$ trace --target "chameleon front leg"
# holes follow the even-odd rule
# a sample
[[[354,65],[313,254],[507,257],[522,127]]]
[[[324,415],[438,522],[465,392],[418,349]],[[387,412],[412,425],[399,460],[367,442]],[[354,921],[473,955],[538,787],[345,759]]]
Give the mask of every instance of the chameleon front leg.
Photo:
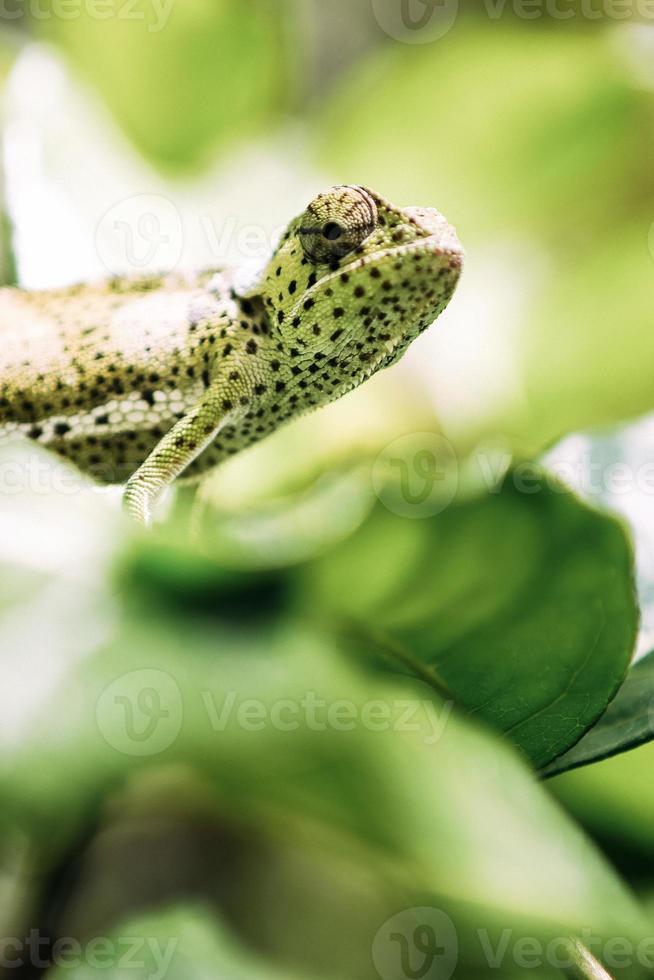
[[[150,524],[152,510],[162,492],[192,463],[215,437],[221,428],[232,420],[232,415],[223,408],[224,390],[221,395],[212,387],[188,414],[181,418],[163,438],[127,482],[123,498],[124,507],[128,514],[140,523],[146,525]]]

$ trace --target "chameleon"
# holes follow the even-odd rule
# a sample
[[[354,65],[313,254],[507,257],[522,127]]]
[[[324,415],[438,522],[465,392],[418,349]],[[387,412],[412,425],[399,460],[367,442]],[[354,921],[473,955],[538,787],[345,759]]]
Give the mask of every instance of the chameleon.
[[[372,190],[358,185],[338,185],[318,194],[288,226],[262,270],[245,286],[238,286],[238,270],[210,269],[197,273],[172,271],[162,275],[123,276],[54,290],[29,291],[14,287],[0,288],[0,436],[22,435],[54,452],[102,484],[124,484],[123,501],[127,514],[147,525],[160,494],[176,480],[195,480],[225,459],[267,436],[288,420],[336,400],[400,358],[410,343],[439,316],[451,299],[462,271],[464,254],[454,229],[434,208],[396,207]]]

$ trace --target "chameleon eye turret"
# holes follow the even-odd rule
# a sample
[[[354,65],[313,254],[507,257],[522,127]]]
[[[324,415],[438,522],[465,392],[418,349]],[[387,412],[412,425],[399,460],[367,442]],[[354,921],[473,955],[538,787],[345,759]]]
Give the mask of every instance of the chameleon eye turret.
[[[344,257],[360,246],[375,229],[377,222],[377,209],[374,199],[362,188],[342,186],[320,195],[310,203],[300,221],[299,237],[305,256],[314,263],[329,263]]]
[[[239,293],[233,271],[209,271],[189,276],[122,278],[60,290],[31,293],[14,288],[0,289],[0,436],[20,434],[64,457],[101,482],[125,483],[126,510],[138,520],[147,523],[160,492],[177,478],[193,479],[278,428],[282,423],[336,399],[400,357],[412,340],[435,320],[451,299],[462,269],[463,253],[452,226],[433,208],[398,208],[368,188],[340,185],[317,196],[287,230],[254,287]]]

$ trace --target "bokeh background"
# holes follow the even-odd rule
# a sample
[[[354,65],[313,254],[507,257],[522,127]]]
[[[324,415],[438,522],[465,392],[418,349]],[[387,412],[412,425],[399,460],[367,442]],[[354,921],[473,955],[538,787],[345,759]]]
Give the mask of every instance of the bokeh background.
[[[321,189],[337,182],[370,185],[397,204],[436,206],[456,227],[468,254],[465,276],[449,309],[394,368],[318,415],[301,420],[209,478],[196,498],[169,500],[166,526],[146,544],[121,523],[115,494],[70,485],[44,456],[44,486],[12,467],[23,449],[5,450],[0,514],[3,828],[2,935],[20,937],[40,929],[46,958],[56,937],[148,938],[175,953],[164,968],[151,951],[136,970],[112,959],[52,967],[49,976],[98,977],[406,977],[382,927],[402,909],[438,905],[459,933],[435,976],[479,977],[489,965],[479,945],[479,928],[548,940],[587,925],[604,935],[635,936],[646,931],[603,862],[612,862],[648,907],[654,904],[654,808],[648,747],[537,787],[525,764],[486,730],[449,720],[436,757],[416,735],[392,740],[357,731],[349,737],[211,726],[200,694],[236,692],[265,704],[316,689],[363,704],[371,690],[336,648],[334,596],[349,615],[362,605],[403,603],[403,618],[427,617],[445,648],[486,615],[488,583],[529,577],[523,561],[550,537],[571,542],[573,516],[500,503],[489,520],[480,501],[511,466],[541,458],[583,496],[626,517],[635,536],[641,616],[638,653],[654,646],[654,382],[654,11],[646,3],[369,0],[4,0],[0,13],[2,281],[39,289],[124,272],[237,264],[246,277],[263,262],[281,228]],[[401,458],[426,446],[443,467],[425,511],[408,515],[379,489],[390,446]],[[166,676],[173,681],[164,709],[173,734],[142,755],[123,745],[102,708],[111,685],[153,722]],[[555,795],[605,852],[595,870],[587,839],[551,800]],[[422,568],[432,576],[433,592],[407,604],[405,593]],[[582,535],[587,583],[601,559]],[[502,978],[526,975],[514,955],[501,965]],[[543,558],[544,580],[558,576],[562,561]],[[483,659],[466,682],[484,692]],[[396,523],[370,516],[378,498]],[[190,521],[202,546],[182,544]],[[528,976],[561,976],[546,962]],[[555,617],[532,628],[542,640]],[[424,698],[408,679],[404,697]],[[49,972],[29,963],[23,977]]]

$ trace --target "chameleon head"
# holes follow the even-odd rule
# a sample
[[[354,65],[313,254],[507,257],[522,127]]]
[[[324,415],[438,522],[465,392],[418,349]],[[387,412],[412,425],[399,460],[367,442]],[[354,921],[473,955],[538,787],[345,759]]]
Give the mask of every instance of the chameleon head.
[[[312,362],[312,373],[324,373],[325,359],[331,366],[322,401],[338,395],[395,361],[413,339],[434,321],[451,299],[462,269],[463,251],[452,226],[433,208],[397,208],[372,191],[361,186],[337,186],[316,197],[287,230],[265,271],[261,292],[273,330],[298,367]]]

